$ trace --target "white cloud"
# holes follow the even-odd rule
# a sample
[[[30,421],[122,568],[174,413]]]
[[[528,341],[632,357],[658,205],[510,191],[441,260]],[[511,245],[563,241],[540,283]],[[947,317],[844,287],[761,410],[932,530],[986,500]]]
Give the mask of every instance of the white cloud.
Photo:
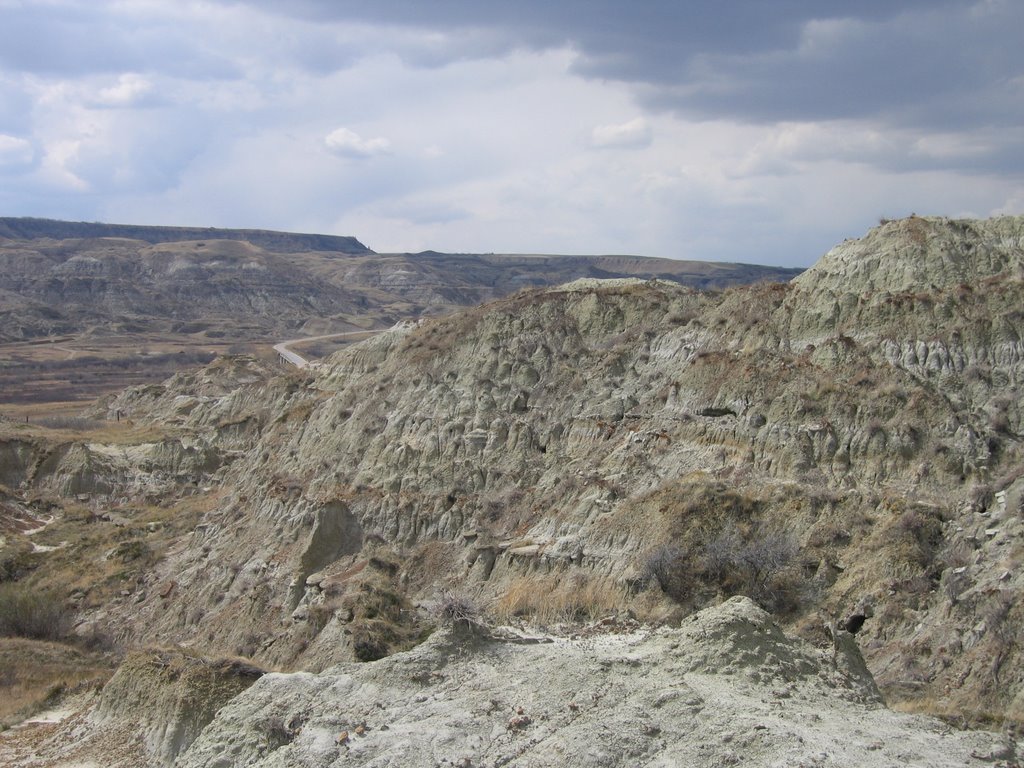
[[[327,135],[324,140],[326,147],[333,153],[343,157],[352,158],[367,158],[384,154],[390,154],[391,144],[387,138],[379,137],[365,139],[353,131],[345,127],[340,127]]]
[[[1024,214],[1024,189],[1017,189],[1003,202],[991,210],[990,215],[994,216],[1005,215],[1019,215]]]
[[[82,142],[77,140],[67,140],[57,142],[47,148],[40,171],[41,177],[59,191],[70,191],[84,192],[90,190],[90,185],[75,173],[71,169],[78,157]]]
[[[22,138],[0,134],[0,167],[11,166],[22,166],[31,163],[34,156],[34,151],[31,142]]]
[[[151,82],[143,76],[133,73],[127,73],[120,76],[116,85],[100,89],[94,100],[96,105],[108,107],[126,107],[136,104],[152,90],[153,86]]]
[[[727,23],[708,0],[706,13],[672,12],[672,2],[654,3],[638,27],[622,23],[636,12],[623,3],[607,3],[607,13],[580,13],[584,0],[516,4],[416,4],[257,0],[169,3],[164,0],[47,0],[32,4],[0,0],[9,45],[0,46],[0,207],[21,215],[216,226],[247,226],[353,234],[379,250],[603,252],[807,264],[834,243],[861,233],[883,214],[1021,210],[1024,139],[1017,130],[1024,82],[1009,46],[975,44],[993,29],[1011,38],[1013,0],[988,2],[983,28],[960,24],[969,35],[952,34],[965,13],[939,9],[917,17],[907,8],[856,13],[832,4],[810,4],[787,18],[749,2],[738,23]],[[955,52],[947,67],[937,66],[935,52]]]
[[[653,132],[647,120],[642,117],[638,117],[622,124],[602,125],[594,128],[592,132],[592,145],[598,148],[645,148],[651,144],[653,137]]]

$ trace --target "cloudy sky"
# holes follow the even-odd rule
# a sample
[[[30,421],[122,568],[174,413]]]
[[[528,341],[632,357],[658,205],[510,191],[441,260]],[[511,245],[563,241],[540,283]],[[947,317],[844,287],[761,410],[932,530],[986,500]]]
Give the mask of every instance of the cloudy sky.
[[[268,228],[354,235],[377,251],[608,253],[806,265],[842,238],[860,236],[882,216],[929,214],[983,216],[1024,211],[1024,3],[1019,0],[515,0],[223,0],[0,0],[0,214],[126,223]]]

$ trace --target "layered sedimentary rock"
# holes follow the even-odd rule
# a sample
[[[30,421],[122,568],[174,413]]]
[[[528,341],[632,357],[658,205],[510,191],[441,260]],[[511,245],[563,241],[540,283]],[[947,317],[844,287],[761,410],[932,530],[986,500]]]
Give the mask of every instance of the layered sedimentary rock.
[[[424,610],[442,590],[456,590],[492,616],[550,622],[625,612],[670,621],[735,594],[749,594],[810,641],[826,644],[824,623],[872,608],[857,641],[887,700],[976,720],[992,715],[1021,718],[1020,600],[1021,402],[1024,266],[1022,218],[967,222],[917,217],[885,224],[861,240],[843,243],[794,283],[702,292],[659,281],[584,281],[522,293],[457,315],[394,329],[341,352],[317,369],[261,378],[253,361],[226,358],[203,372],[118,396],[107,409],[171,431],[216,459],[195,464],[197,486],[217,489],[210,510],[148,573],[90,616],[132,642],[185,642],[224,653],[243,653],[267,664],[318,670],[342,661],[377,658],[413,644],[429,621]],[[25,451],[12,446],[6,477],[20,477]]]

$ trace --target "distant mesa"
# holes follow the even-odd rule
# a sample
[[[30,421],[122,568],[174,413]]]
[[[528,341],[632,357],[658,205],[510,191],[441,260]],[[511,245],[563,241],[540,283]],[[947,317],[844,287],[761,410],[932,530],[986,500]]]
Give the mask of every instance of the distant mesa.
[[[351,255],[374,255],[373,251],[353,237],[316,234],[293,233],[255,229],[223,229],[215,228],[129,225],[89,222],[72,222],[30,217],[0,217],[0,238],[23,240],[46,238],[61,240],[83,238],[122,238],[138,240],[153,244],[199,240],[232,240],[247,241],[256,246],[272,252],[339,252]]]

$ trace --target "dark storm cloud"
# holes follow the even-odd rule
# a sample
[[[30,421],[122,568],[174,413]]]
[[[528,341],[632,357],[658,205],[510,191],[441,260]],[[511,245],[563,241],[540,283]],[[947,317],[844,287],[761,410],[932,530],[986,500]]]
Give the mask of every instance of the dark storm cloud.
[[[808,23],[798,45],[790,49],[743,55],[708,54],[693,62],[684,84],[650,92],[652,100],[704,116],[724,115],[758,121],[844,119],[879,116],[895,124],[958,129],[997,122],[1015,125],[1021,116],[1021,83],[1013,80],[1024,74],[1024,54],[1014,39],[1024,23],[1024,4],[1008,4],[986,10],[961,8],[902,13],[884,21],[869,23],[860,18]]]
[[[907,2],[861,0],[853,13],[847,3],[780,0],[768,3],[763,0],[734,0],[726,4],[712,0],[682,2],[671,0],[628,2],[621,0],[564,0],[560,2],[524,0],[515,3],[481,2],[477,0],[437,0],[427,3],[410,0],[387,0],[371,4],[358,0],[250,0],[249,4],[284,14],[327,20],[357,21],[419,27],[441,31],[485,27],[501,29],[506,38],[531,47],[543,47],[568,41],[575,42],[601,60],[606,57],[616,76],[625,73],[646,78],[664,76],[663,62],[684,60],[702,51],[737,53],[788,47],[798,40],[802,24],[813,19],[841,18],[851,14],[859,18],[874,20],[886,19],[904,10],[952,5],[951,0],[914,0]]]
[[[898,124],[962,128],[991,123],[1017,124],[1022,116],[1021,82],[1013,80],[1024,76],[1024,46],[1020,45],[1020,31],[1024,26],[1024,2],[992,0],[970,3],[937,0],[835,2],[740,0],[736,2],[625,2],[608,0],[555,2],[537,0],[503,3],[456,0],[363,3],[349,0],[254,0],[251,4],[278,13],[312,19],[406,26],[448,36],[447,44],[428,55],[406,50],[409,63],[435,66],[462,59],[498,55],[516,47],[539,48],[570,44],[581,53],[574,71],[588,77],[634,83],[644,104],[691,117],[763,122],[881,117]]]

